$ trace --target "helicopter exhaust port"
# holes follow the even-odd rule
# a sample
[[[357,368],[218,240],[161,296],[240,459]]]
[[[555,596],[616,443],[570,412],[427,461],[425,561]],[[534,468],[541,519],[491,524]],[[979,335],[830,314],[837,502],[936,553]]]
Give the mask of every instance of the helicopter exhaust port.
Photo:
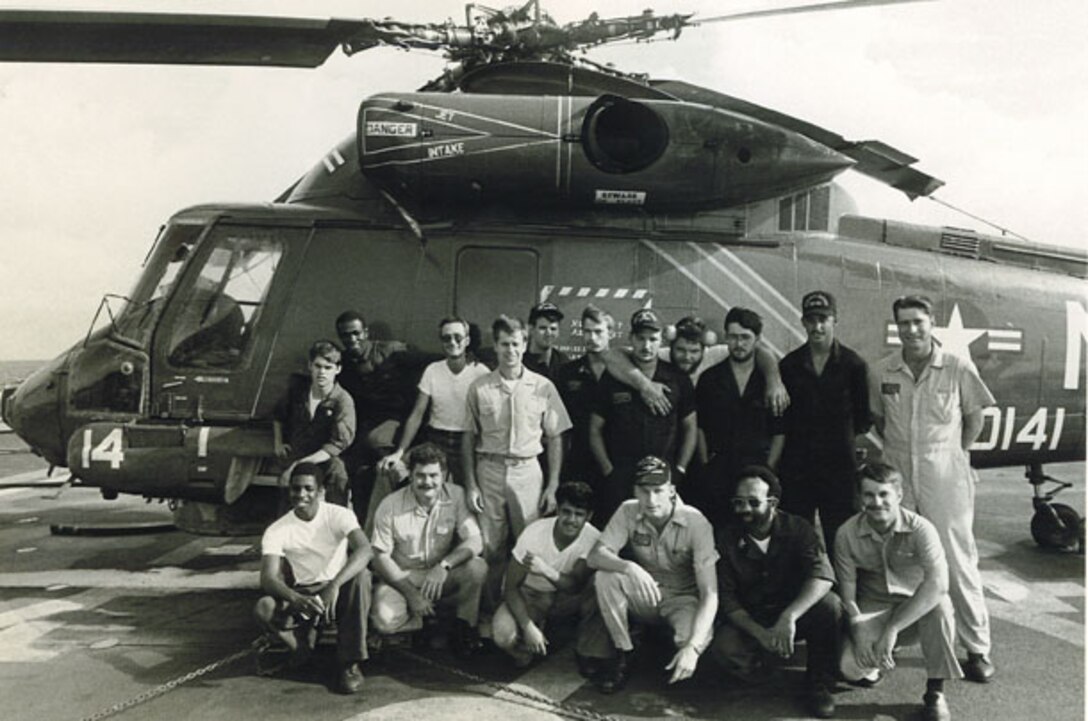
[[[618,174],[637,172],[650,166],[662,156],[669,145],[669,129],[663,118],[651,108],[643,104],[612,95],[602,95],[588,108],[582,127],[582,145],[587,157],[596,168],[605,172]]]

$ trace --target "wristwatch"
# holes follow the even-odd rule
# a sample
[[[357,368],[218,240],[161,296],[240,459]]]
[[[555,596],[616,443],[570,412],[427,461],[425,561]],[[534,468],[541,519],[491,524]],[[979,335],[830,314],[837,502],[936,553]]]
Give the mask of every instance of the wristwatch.
[[[452,565],[444,558],[439,564],[442,568],[448,572],[452,569]]]

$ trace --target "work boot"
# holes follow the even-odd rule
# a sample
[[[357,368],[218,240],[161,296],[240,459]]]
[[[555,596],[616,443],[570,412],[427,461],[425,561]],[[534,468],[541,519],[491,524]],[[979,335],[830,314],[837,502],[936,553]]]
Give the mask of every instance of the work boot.
[[[616,658],[612,660],[610,666],[599,675],[596,681],[596,686],[599,692],[610,695],[620,691],[626,684],[628,677],[628,651],[618,651]]]
[[[807,699],[807,703],[810,713],[817,718],[822,719],[828,719],[833,717],[835,713],[835,702],[831,693],[826,684],[822,683],[814,683],[808,688]]]
[[[983,654],[975,653],[968,653],[967,661],[961,665],[962,670],[967,680],[977,683],[989,683],[995,673],[995,667],[988,657]]]
[[[451,648],[455,655],[462,658],[467,658],[482,652],[482,643],[476,628],[470,625],[462,619],[456,619],[450,639]]]
[[[950,721],[951,717],[950,710],[943,692],[935,691],[930,691],[925,694],[923,698],[924,709],[923,710],[923,719],[926,721]]]
[[[359,667],[357,662],[352,662],[343,666],[340,672],[338,682],[338,688],[341,693],[348,694],[355,694],[362,690],[364,683],[364,677]]]

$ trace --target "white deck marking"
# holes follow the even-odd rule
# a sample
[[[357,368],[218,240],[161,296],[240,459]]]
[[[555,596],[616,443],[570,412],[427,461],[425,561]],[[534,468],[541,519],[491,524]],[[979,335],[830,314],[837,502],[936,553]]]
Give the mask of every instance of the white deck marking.
[[[1026,584],[1018,577],[1008,570],[982,571],[984,586],[995,598],[988,599],[987,605],[992,616],[1083,648],[1085,631],[1084,623],[1068,619],[1056,614],[1072,614],[1080,617],[1078,609],[1062,600],[1057,596],[1083,596],[1084,590],[1079,584],[1067,582]]]
[[[174,593],[195,590],[226,590],[247,589],[256,590],[258,583],[258,573],[251,570],[239,570],[212,572],[194,571],[173,567],[165,567],[139,572],[124,571],[113,569],[70,569],[15,573],[0,573],[0,588],[41,588],[59,583],[82,588],[136,589]]]

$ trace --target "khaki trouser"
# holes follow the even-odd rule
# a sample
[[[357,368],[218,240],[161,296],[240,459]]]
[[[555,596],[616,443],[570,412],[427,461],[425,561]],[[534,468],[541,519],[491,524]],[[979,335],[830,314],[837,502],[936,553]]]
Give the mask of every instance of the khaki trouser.
[[[543,490],[543,473],[536,458],[505,462],[501,457],[476,453],[476,480],[483,500],[484,510],[479,516],[484,546],[483,556],[488,565],[488,577],[485,588],[485,606],[494,611],[501,603],[501,588],[513,542],[529,523],[540,517],[539,505]]]
[[[664,621],[672,629],[674,644],[679,647],[693,640],[700,648],[706,648],[711,639],[710,635],[701,639],[692,639],[693,624],[699,601],[697,594],[675,594],[663,590],[660,602],[655,606],[646,605],[637,599],[633,592],[630,581],[624,574],[604,571],[597,571],[595,581],[599,611],[615,648],[624,651],[634,650],[630,636],[628,613],[641,622],[655,623]]]
[[[480,597],[484,581],[487,574],[487,566],[483,559],[476,557],[450,570],[442,589],[442,595],[436,607],[454,607],[456,616],[473,627],[477,626]],[[388,634],[418,630],[422,627],[422,618],[411,613],[406,598],[393,587],[380,581],[374,588],[371,618],[374,627],[379,633]],[[410,582],[419,589],[422,585],[428,569],[416,569],[408,572]]]
[[[910,645],[920,641],[928,678],[957,679],[964,677],[955,654],[955,620],[953,608],[949,596],[944,595],[936,606],[914,624],[899,634],[898,641],[899,645]],[[863,613],[851,632],[869,643],[879,638],[896,607],[909,600],[902,596],[860,600],[858,604]],[[857,660],[852,638],[849,634],[843,644],[841,667],[843,677],[847,680],[857,680],[872,673],[875,669],[861,667]]]

